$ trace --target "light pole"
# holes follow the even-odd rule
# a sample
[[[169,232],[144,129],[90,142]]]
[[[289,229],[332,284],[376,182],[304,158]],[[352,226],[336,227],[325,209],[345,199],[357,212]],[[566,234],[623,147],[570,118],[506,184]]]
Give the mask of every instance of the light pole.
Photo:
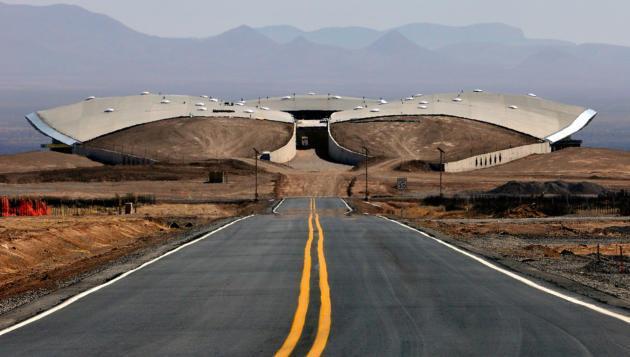
[[[441,199],[443,195],[442,177],[444,169],[443,156],[444,158],[445,151],[439,147],[436,149],[439,151],[440,159],[439,174],[440,172],[439,181],[439,195]]]
[[[255,148],[253,148],[253,150],[255,154],[255,195],[254,199],[256,203],[258,200],[258,159],[260,152]]]
[[[365,201],[367,202],[369,198],[368,189],[368,154],[369,152],[367,147],[365,146],[363,146],[364,151],[364,155],[365,175]]]

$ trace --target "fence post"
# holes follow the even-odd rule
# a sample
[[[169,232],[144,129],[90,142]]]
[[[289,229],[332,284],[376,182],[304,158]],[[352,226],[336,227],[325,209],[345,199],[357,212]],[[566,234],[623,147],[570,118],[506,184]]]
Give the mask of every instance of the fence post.
[[[597,261],[600,261],[600,245],[601,244],[597,243]]]

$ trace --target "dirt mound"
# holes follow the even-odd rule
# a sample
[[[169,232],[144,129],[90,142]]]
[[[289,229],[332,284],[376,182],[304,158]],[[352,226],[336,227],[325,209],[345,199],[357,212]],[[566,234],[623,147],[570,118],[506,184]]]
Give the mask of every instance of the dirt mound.
[[[615,262],[611,262],[607,260],[592,260],[581,268],[580,270],[585,271],[591,273],[599,273],[612,274],[619,273],[619,269],[617,264]]]
[[[0,173],[12,173],[38,171],[66,169],[94,167],[102,166],[102,164],[92,161],[84,157],[76,155],[53,152],[29,152],[10,155],[0,155]]]
[[[263,151],[273,151],[282,147],[291,139],[293,132],[293,124],[260,120],[255,120],[243,118],[212,118],[196,117],[194,118],[178,118],[163,120],[133,127],[109,134],[95,139],[85,144],[86,146],[106,149],[142,157],[146,157],[160,161],[192,161],[221,158],[233,158],[254,157],[253,148]]]
[[[480,154],[538,142],[537,139],[514,131],[489,124],[466,119],[444,116],[396,116],[369,120],[336,123],[331,126],[332,134],[339,144],[354,151],[361,152],[364,145],[368,147],[372,156],[378,156],[390,158],[404,158],[429,162],[439,162],[438,146],[446,151],[445,161],[454,161]]]
[[[536,208],[529,205],[522,205],[506,211],[503,217],[506,218],[524,218],[543,217],[547,216],[542,212],[538,211]]]
[[[581,182],[573,183],[561,181],[539,182],[525,182],[511,181],[488,192],[492,194],[507,195],[540,195],[544,194],[561,195],[598,195],[606,193],[607,191],[604,187],[594,183],[588,182]]]
[[[433,171],[432,165],[426,161],[416,160],[408,160],[410,161],[405,161],[398,165],[394,169],[395,171],[410,172],[426,172]]]
[[[534,244],[532,245],[528,245],[523,248],[525,251],[529,252],[533,255],[535,256],[550,257],[559,257],[560,255],[558,252],[551,248],[547,246],[538,244]]]

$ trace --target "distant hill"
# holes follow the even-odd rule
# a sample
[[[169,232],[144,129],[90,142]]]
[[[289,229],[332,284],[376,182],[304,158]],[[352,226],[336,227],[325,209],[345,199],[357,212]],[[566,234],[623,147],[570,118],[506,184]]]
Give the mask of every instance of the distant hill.
[[[385,31],[359,27],[335,27],[306,32],[292,26],[273,26],[256,29],[242,26],[205,39],[176,39],[151,36],[134,31],[116,20],[71,5],[33,6],[0,4],[0,42],[4,48],[0,60],[0,88],[43,86],[118,88],[144,82],[146,87],[171,87],[175,84],[259,83],[267,83],[269,87],[299,89],[307,86],[351,89],[355,92],[370,83],[384,89],[396,86],[401,88],[420,87],[435,90],[484,86],[489,88],[547,90],[572,90],[587,83],[604,83],[613,90],[619,87],[630,72],[630,48],[604,45],[577,45],[560,41],[527,39],[520,29],[501,24],[483,24],[460,27],[426,24],[409,24]],[[376,86],[366,86],[375,92],[364,95],[378,95]]]
[[[419,92],[439,92],[478,88],[494,91],[521,93],[533,92],[551,99],[593,107],[602,113],[584,134],[608,145],[613,142],[617,148],[627,144],[628,129],[622,120],[630,117],[630,105],[627,100],[630,74],[630,47],[601,44],[578,44],[550,39],[529,39],[517,28],[501,24],[481,24],[459,27],[430,24],[410,24],[382,31],[363,27],[330,27],[308,32],[292,26],[272,26],[261,28],[241,26],[204,39],[163,38],[140,33],[109,17],[69,5],[34,6],[0,4],[0,144],[14,147],[25,142],[23,133],[34,133],[21,116],[27,112],[78,100],[88,95],[116,95],[148,90],[175,93],[200,93],[231,98],[241,98],[311,91],[393,99]]]

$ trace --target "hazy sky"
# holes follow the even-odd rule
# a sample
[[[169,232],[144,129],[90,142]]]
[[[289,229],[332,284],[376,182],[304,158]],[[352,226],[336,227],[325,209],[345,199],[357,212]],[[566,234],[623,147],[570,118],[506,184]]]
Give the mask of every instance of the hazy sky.
[[[630,20],[630,1],[626,0],[403,0],[313,0],[307,1],[293,0],[175,0],[164,2],[153,0],[0,0],[7,3],[36,4],[68,3],[76,4],[93,11],[109,15],[131,27],[142,32],[167,37],[203,37],[219,33],[242,24],[254,26],[289,24],[308,30],[331,26],[364,26],[382,29],[413,22],[427,22],[451,25],[464,25],[482,22],[501,22],[522,28],[528,37],[562,39],[580,43],[595,42],[630,45]]]

